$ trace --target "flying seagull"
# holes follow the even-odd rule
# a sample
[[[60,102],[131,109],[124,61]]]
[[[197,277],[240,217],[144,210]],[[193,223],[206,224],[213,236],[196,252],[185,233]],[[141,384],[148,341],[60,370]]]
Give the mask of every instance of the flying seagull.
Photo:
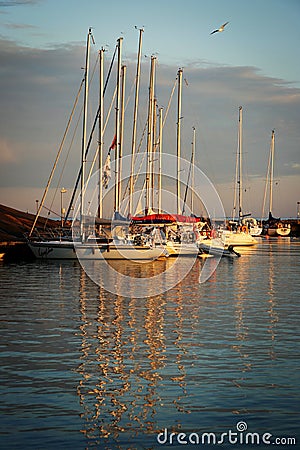
[[[223,24],[220,28],[215,30],[210,33],[210,34],[214,34],[215,33],[224,31],[225,26],[230,22],[227,22]]]

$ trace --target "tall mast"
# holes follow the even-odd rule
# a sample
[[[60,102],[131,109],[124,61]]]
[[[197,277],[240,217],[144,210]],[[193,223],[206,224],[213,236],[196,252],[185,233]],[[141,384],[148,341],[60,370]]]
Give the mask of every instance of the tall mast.
[[[191,163],[192,165],[192,172],[191,191],[191,212],[193,215],[194,211],[194,184],[195,172],[194,168],[195,158],[196,138],[196,130],[194,126],[193,128],[193,132],[192,151]]]
[[[189,188],[190,186],[190,178],[192,178],[191,182],[192,186],[191,191],[191,204],[192,202],[191,209],[191,213],[193,210],[193,203],[194,173],[194,153],[195,133],[195,127],[193,127],[193,136],[192,147],[190,163],[187,178],[185,189],[185,192],[183,202],[182,213],[180,214],[185,214],[185,208],[187,200]]]
[[[103,133],[104,111],[104,49],[102,48],[99,52],[99,126],[98,147],[99,169],[99,203],[98,216],[100,219],[103,215],[103,186],[102,182],[103,162]]]
[[[146,179],[146,199],[145,212],[147,215],[151,205],[151,167],[152,161],[153,139],[153,125],[154,103],[154,85],[155,77],[156,57],[151,55],[151,65],[150,76],[149,93],[148,116],[147,141],[147,156]]]
[[[118,182],[118,192],[119,206],[120,206],[122,190],[122,166],[123,148],[124,126],[125,101],[125,89],[126,73],[126,69],[127,69],[126,65],[123,65],[121,69],[121,101],[120,122],[120,136],[119,157],[119,174],[120,174]]]
[[[76,180],[71,198],[69,202],[69,206],[66,214],[65,221],[68,218],[73,204],[79,182],[80,184],[82,167],[81,166]],[[98,122],[99,114],[99,108],[98,108],[90,134],[89,139],[87,143],[86,151],[85,153],[87,157],[87,155],[94,135],[94,131]],[[111,62],[104,87],[104,95],[106,90],[107,86],[112,70],[115,57],[117,50],[117,46],[116,46]]]
[[[182,83],[182,74],[183,70],[179,68],[178,73],[178,96],[177,119],[177,214],[181,214],[181,203],[180,180],[180,173],[181,167],[180,169],[181,147],[181,122],[182,118],[181,115],[181,111]]]
[[[119,168],[119,163],[120,141],[120,96],[121,74],[121,68],[122,48],[122,44],[124,38],[120,37],[117,42],[118,42],[118,52],[117,75],[117,84],[116,107],[116,116],[115,120],[116,136],[115,143],[116,141],[115,150],[115,193],[114,210],[117,211],[119,210],[119,205],[120,201],[119,194],[119,181],[120,177]]]
[[[129,195],[129,214],[132,215],[133,207],[133,195],[134,167],[136,148],[137,121],[138,105],[139,97],[140,75],[141,58],[142,46],[142,35],[144,30],[142,28],[138,31],[140,32],[139,37],[138,55],[137,64],[136,76],[135,85],[135,103],[134,107],[133,126],[132,140],[131,155],[131,170],[130,174]]]
[[[86,147],[87,125],[87,115],[88,101],[89,79],[89,69],[90,47],[90,42],[92,38],[93,40],[92,34],[92,30],[90,27],[87,37],[86,57],[85,68],[85,73],[84,77],[85,83],[84,99],[83,116],[82,146],[81,149],[81,168],[82,166],[81,175],[81,185],[80,208],[80,226],[81,236],[82,242],[84,239],[84,196],[85,174],[86,157],[85,155]]]
[[[155,189],[155,172],[154,168],[156,159],[155,155],[158,142],[157,141],[157,116],[156,112],[157,108],[157,101],[156,97],[154,97],[153,102],[153,121],[152,130],[153,134],[152,143],[152,156],[151,160],[150,181],[152,197],[152,209],[153,207],[155,202],[154,197]]]
[[[239,215],[238,219],[239,223],[240,223],[242,216],[242,108],[240,105],[239,110],[239,123],[238,144],[238,178],[237,182],[238,186],[238,207]]]
[[[163,107],[159,108],[159,157],[158,178],[158,213],[161,214],[162,212],[162,191],[161,193],[162,187],[162,139],[163,121],[163,117],[162,113],[163,111]]]
[[[275,132],[276,131],[272,130],[271,144],[270,159],[270,189],[269,208],[269,212],[272,212],[273,206],[273,188],[274,168],[274,164],[275,144]]]

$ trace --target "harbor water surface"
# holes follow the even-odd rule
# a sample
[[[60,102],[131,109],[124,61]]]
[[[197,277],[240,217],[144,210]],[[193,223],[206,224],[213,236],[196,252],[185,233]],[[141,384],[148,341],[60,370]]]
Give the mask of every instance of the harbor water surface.
[[[257,447],[246,442],[246,433],[255,433],[261,447],[270,448],[262,439],[264,435],[277,448],[300,448],[299,419],[299,367],[300,239],[285,238],[271,240],[261,239],[256,247],[243,251],[241,258],[221,260],[216,270],[207,282],[199,285],[198,280],[204,261],[198,258],[188,276],[172,289],[160,295],[142,298],[131,297],[129,286],[127,296],[116,296],[91,281],[77,261],[34,261],[0,265],[1,327],[1,424],[0,447],[4,449],[142,449],[175,448],[215,448],[213,438],[218,448],[244,449]],[[155,264],[168,265],[170,260],[143,264],[133,276],[147,276]]]

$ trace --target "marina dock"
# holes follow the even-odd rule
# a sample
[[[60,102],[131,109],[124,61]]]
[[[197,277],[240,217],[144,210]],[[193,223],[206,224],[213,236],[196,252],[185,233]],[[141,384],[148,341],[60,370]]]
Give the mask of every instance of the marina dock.
[[[35,215],[30,213],[21,211],[4,205],[0,205],[0,253],[2,255],[2,260],[11,261],[22,259],[28,260],[33,258],[32,253],[27,244],[25,234],[29,232],[34,220]],[[45,227],[54,229],[59,227],[60,223],[56,220],[40,217],[37,223],[37,228],[43,230]],[[300,237],[300,220],[296,219],[285,219],[284,222],[291,224],[291,237]]]

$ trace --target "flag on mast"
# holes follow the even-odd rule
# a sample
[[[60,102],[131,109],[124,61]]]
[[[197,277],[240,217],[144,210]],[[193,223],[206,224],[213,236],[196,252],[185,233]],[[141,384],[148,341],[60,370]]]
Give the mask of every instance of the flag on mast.
[[[107,189],[109,181],[111,178],[111,161],[110,154],[111,150],[115,149],[116,145],[116,135],[115,135],[110,147],[109,146],[109,151],[106,159],[104,165],[103,169],[102,182],[104,188]]]
[[[111,177],[111,160],[110,155],[109,153],[104,164],[102,179],[102,183],[104,188],[107,189],[109,181]]]
[[[109,151],[113,149],[115,149],[116,143],[116,135],[115,135],[113,140],[109,149]]]

